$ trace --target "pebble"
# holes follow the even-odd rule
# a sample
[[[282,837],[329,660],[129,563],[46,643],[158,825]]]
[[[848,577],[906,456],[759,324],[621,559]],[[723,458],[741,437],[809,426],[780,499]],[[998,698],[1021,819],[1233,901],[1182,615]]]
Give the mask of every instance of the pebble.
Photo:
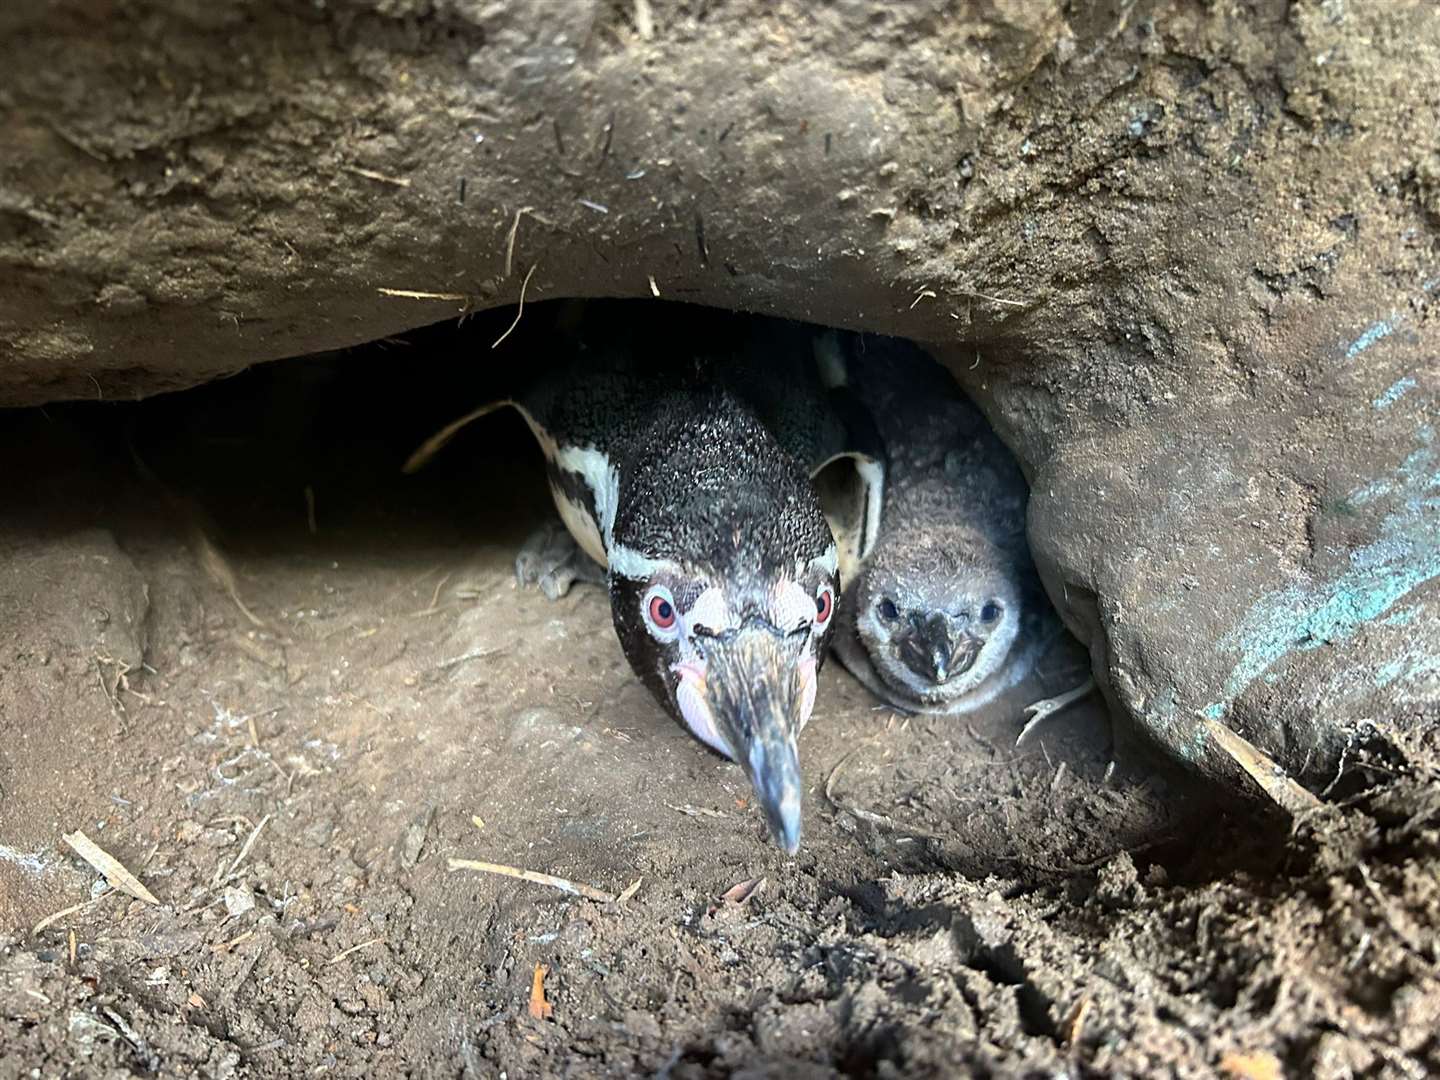
[[[224,906],[228,915],[235,918],[252,910],[255,906],[254,895],[247,886],[231,886],[224,890],[223,898]]]

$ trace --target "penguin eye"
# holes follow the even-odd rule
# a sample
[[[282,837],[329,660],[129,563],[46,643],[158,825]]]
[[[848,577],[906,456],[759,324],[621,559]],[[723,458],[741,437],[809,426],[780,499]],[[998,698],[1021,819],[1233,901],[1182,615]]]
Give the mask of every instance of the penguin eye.
[[[899,616],[898,610],[894,602],[889,598],[883,598],[877,607],[877,609],[882,618],[888,621],[895,621]]]
[[[999,605],[993,602],[986,603],[981,612],[981,620],[986,623],[991,623],[997,620],[1000,616],[1002,610]]]
[[[816,598],[816,608],[815,627],[820,630],[827,624],[833,612],[834,605],[832,589],[823,585]]]
[[[642,609],[647,627],[652,635],[661,640],[670,640],[678,635],[678,615],[671,592],[663,586],[656,586],[649,591],[642,602]]]

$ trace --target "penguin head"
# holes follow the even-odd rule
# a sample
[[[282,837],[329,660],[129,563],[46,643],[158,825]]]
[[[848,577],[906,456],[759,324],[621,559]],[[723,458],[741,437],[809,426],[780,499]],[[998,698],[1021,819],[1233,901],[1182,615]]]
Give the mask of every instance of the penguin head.
[[[612,616],[627,659],[658,699],[698,740],[745,768],[776,842],[793,855],[801,836],[801,783],[796,742],[814,707],[818,672],[830,644],[839,592],[836,546],[809,480],[763,426],[728,396],[694,396],[679,398],[658,411],[663,419],[639,439],[616,490],[616,514],[608,555]]]
[[[1019,564],[984,538],[964,530],[935,530],[915,543],[891,546],[867,566],[845,598],[845,614],[874,672],[898,700],[924,711],[948,711],[1004,668],[1028,605]]]

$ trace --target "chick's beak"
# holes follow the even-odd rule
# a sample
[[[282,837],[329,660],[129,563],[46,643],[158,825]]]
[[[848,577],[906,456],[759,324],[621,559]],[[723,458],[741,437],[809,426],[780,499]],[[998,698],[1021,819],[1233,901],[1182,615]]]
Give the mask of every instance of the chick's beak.
[[[736,761],[745,769],[765,814],[773,838],[789,855],[798,852],[801,836],[801,779],[795,738],[807,718],[802,714],[813,700],[814,662],[806,657],[804,635],[784,635],[769,626],[751,625],[715,638],[706,649],[705,691],[716,727],[728,741]]]
[[[950,628],[942,615],[934,614],[919,623],[900,643],[900,659],[916,674],[938,685],[970,670],[984,643],[982,638],[963,631],[952,636]]]

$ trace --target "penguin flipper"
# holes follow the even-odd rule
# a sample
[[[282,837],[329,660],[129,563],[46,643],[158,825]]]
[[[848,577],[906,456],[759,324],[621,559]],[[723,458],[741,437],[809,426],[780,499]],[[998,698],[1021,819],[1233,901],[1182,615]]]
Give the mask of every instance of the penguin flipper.
[[[832,385],[827,393],[827,405],[835,420],[829,445],[824,447],[810,473],[838,546],[842,584],[855,581],[861,566],[875,548],[879,539],[888,467],[887,449],[869,412],[849,385]]]
[[[504,407],[518,405],[514,401],[507,399],[488,403],[477,408],[446,425],[420,445],[407,459],[402,468],[403,474],[412,474],[425,466],[461,430],[472,422]]]
[[[820,501],[822,510],[836,542],[842,586],[855,580],[864,561],[874,549],[878,537],[883,503],[885,466],[883,460],[862,451],[845,451],[831,456],[811,472],[811,478]]]

